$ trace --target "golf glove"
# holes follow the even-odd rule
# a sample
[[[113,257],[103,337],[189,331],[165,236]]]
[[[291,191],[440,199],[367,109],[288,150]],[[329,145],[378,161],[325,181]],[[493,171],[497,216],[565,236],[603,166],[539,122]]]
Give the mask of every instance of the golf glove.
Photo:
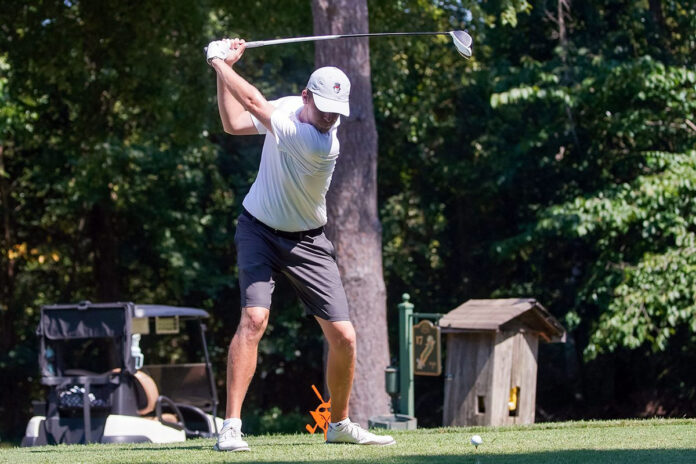
[[[217,58],[224,60],[227,56],[227,52],[229,49],[229,40],[219,40],[210,42],[206,49],[206,59],[209,65],[211,63],[212,59]]]

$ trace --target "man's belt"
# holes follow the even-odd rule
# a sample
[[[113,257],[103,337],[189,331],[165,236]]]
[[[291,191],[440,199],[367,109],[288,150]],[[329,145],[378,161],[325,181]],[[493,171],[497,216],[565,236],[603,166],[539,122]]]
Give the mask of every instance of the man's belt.
[[[299,241],[306,237],[313,237],[319,235],[324,231],[323,227],[313,229],[304,231],[291,232],[279,230],[271,227],[259,220],[250,213],[242,206],[242,214],[255,223],[260,225],[274,234],[281,237],[285,238]]]

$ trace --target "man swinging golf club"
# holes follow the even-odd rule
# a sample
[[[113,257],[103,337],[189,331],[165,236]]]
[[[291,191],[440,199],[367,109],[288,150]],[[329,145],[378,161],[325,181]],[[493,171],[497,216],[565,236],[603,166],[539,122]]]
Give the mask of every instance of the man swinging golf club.
[[[217,97],[221,121],[226,132],[235,135],[266,134],[258,175],[244,201],[235,236],[238,260],[242,312],[240,322],[229,348],[227,371],[227,402],[226,419],[218,438],[217,449],[227,451],[248,451],[249,447],[242,437],[241,407],[256,367],[258,344],[267,326],[276,275],[285,274],[308,312],[316,318],[328,342],[327,381],[332,404],[327,443],[350,443],[372,445],[389,445],[395,443],[392,437],[372,434],[349,420],[348,409],[356,358],[356,334],[349,317],[347,301],[335,260],[335,249],[322,230],[327,218],[325,198],[339,152],[337,128],[340,122],[339,115],[349,116],[350,81],[338,67],[322,67],[313,72],[301,96],[289,96],[270,102],[253,86],[235,72],[233,66],[243,55],[247,43],[239,39],[210,42],[207,51],[207,61],[217,72]]]

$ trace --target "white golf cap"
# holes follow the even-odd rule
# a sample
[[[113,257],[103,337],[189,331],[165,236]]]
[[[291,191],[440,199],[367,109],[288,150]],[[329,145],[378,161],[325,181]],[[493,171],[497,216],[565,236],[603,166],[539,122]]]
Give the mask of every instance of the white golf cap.
[[[321,112],[337,113],[347,117],[350,113],[349,104],[350,82],[345,73],[338,68],[334,67],[323,67],[314,71],[310,77],[307,85],[307,89],[312,92],[315,104]]]

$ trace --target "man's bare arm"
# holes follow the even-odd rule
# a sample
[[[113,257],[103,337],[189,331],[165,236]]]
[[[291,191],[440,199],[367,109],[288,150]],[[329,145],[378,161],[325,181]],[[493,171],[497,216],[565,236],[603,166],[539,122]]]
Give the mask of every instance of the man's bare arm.
[[[216,70],[218,77],[218,106],[225,130],[231,133],[242,134],[253,134],[257,132],[247,112],[253,115],[271,132],[272,128],[270,121],[274,108],[257,89],[243,78],[233,69],[233,65],[240,59],[245,49],[245,42],[238,39],[231,42],[227,57],[224,61],[215,57],[211,62],[211,66]]]
[[[259,134],[251,118],[250,114],[236,99],[225,85],[221,77],[217,75],[217,99],[220,118],[225,132],[234,135],[250,135]]]

